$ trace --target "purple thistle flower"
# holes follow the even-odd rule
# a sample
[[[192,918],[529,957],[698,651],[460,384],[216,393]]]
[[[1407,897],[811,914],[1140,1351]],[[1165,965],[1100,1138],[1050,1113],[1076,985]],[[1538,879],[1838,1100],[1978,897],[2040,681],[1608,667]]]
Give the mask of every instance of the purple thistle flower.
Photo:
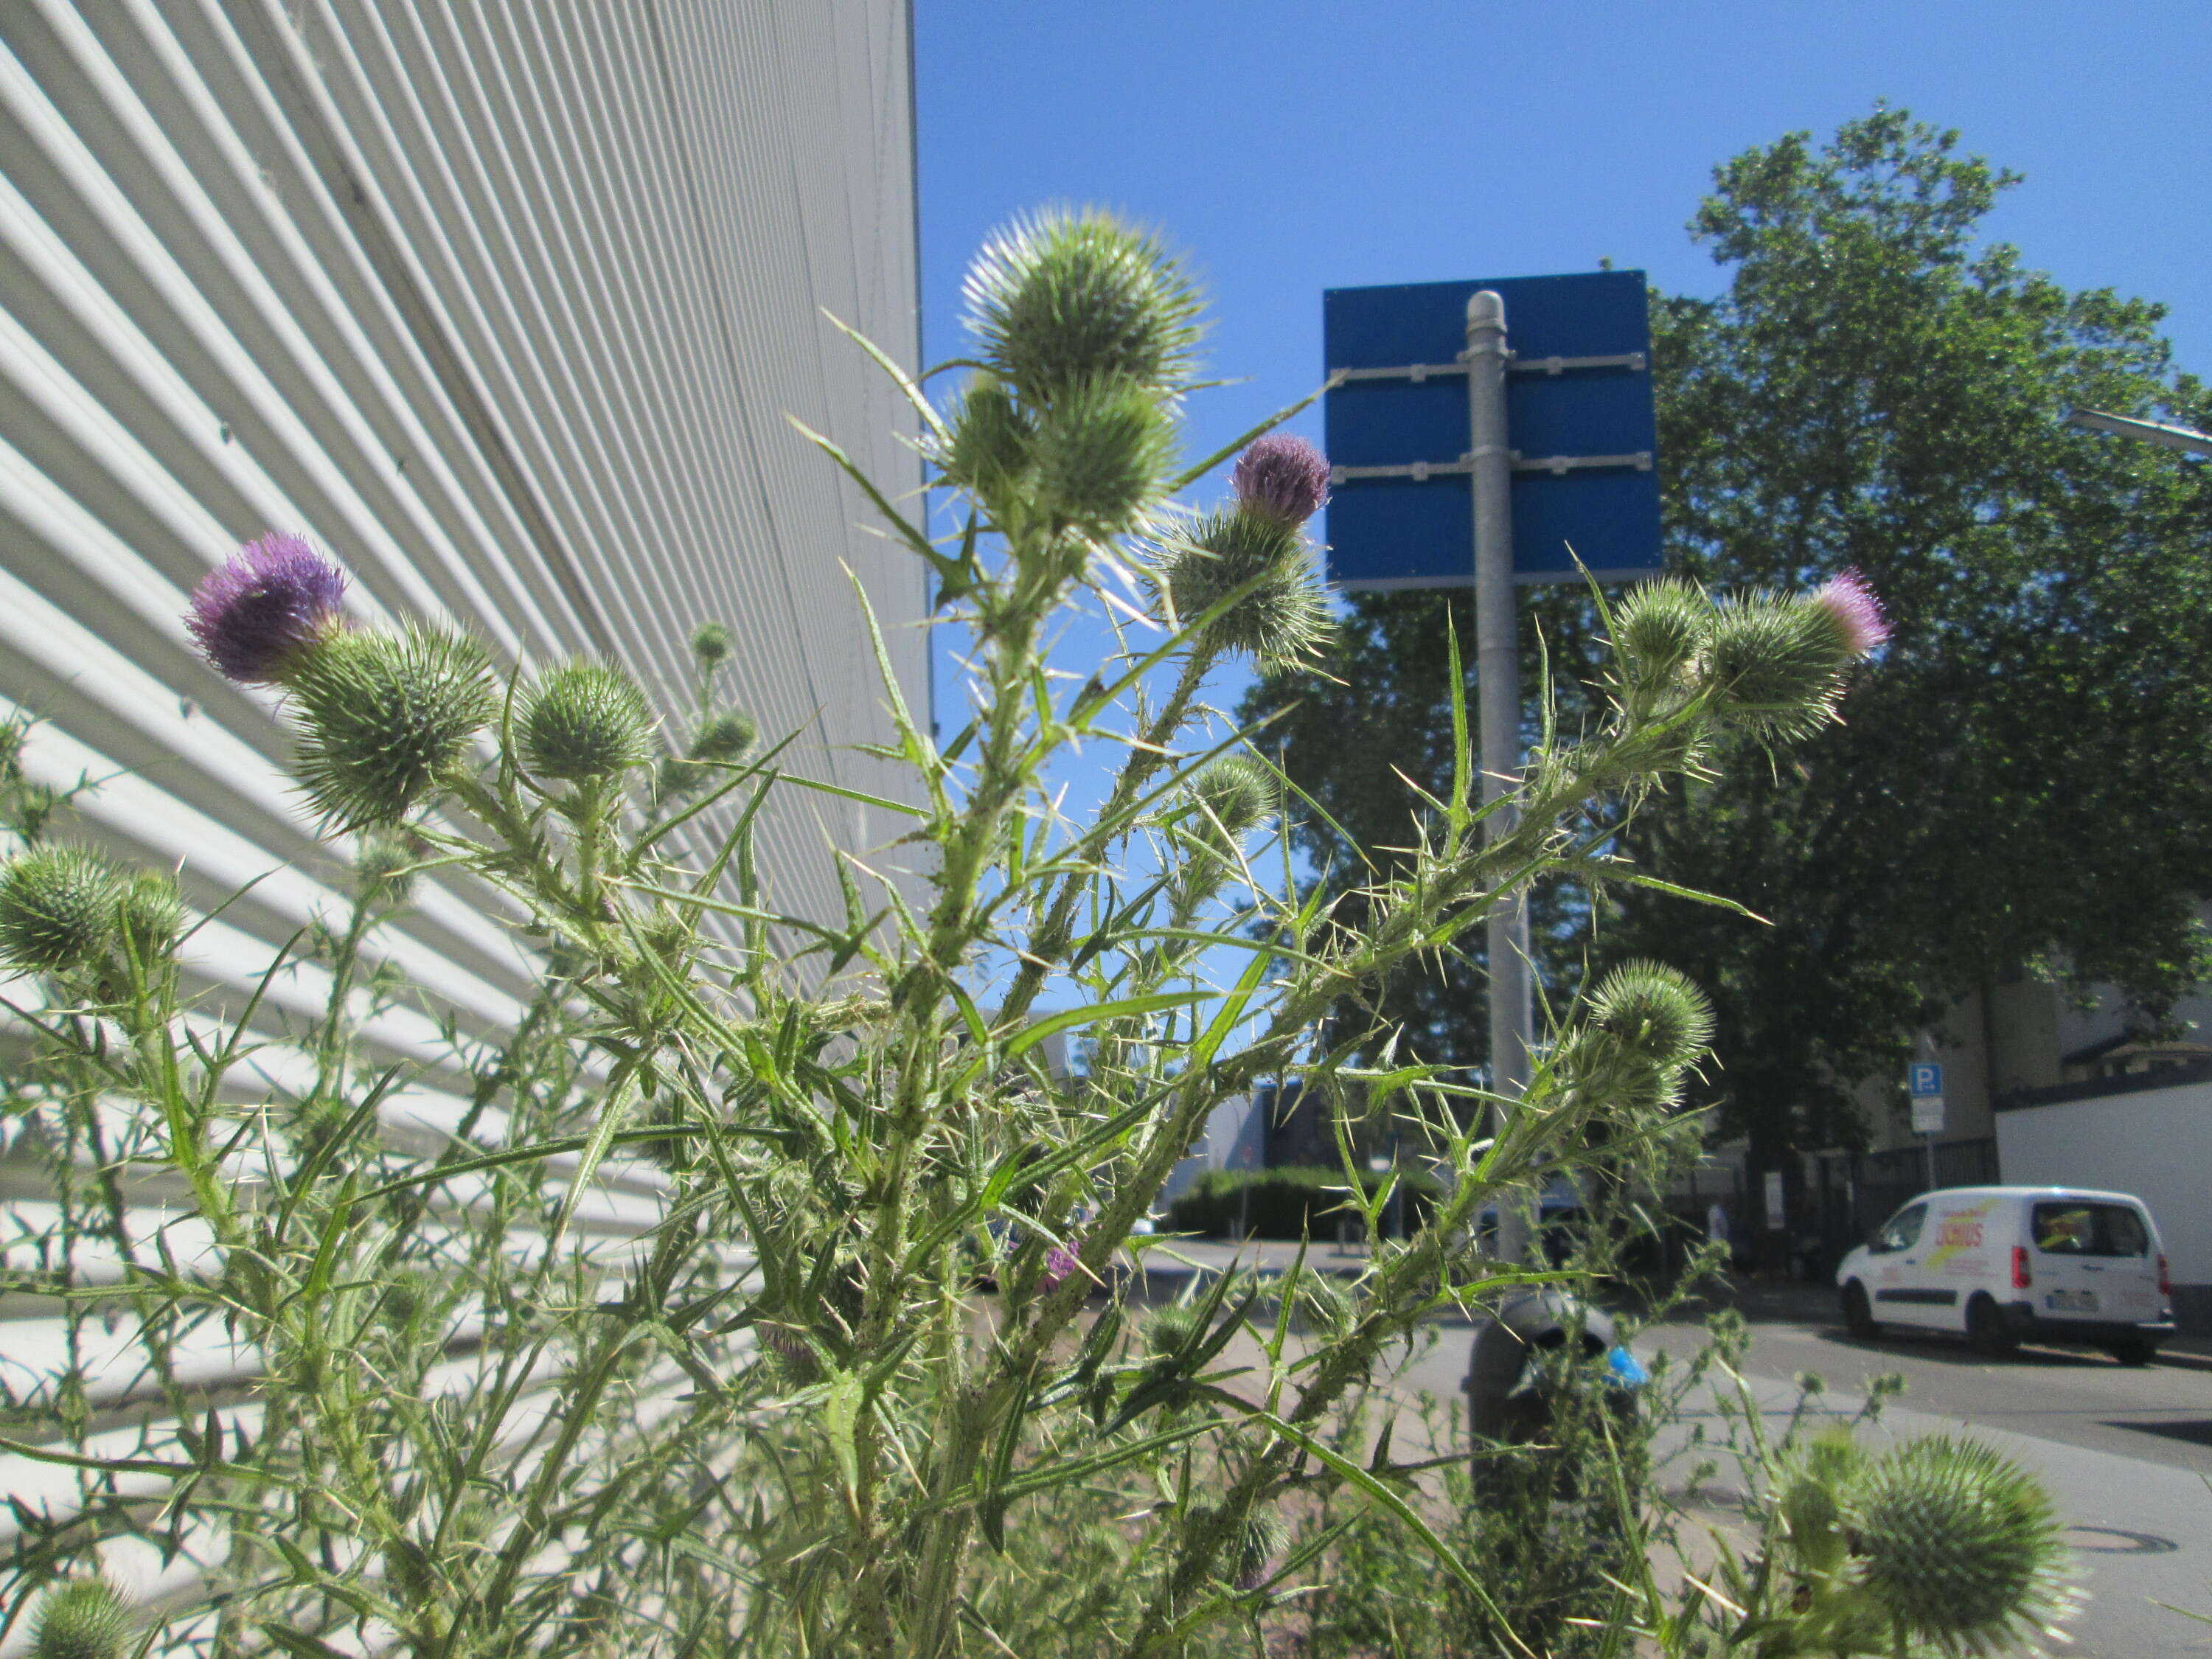
[[[1304,439],[1278,434],[1260,438],[1243,453],[1233,469],[1231,481],[1238,497],[1245,504],[1291,525],[1303,524],[1328,500],[1329,465],[1320,451]]]
[[[1858,570],[1848,568],[1829,580],[1813,597],[1813,602],[1828,611],[1850,654],[1863,656],[1870,653],[1891,638],[1892,629],[1881,602]]]
[[[790,1328],[763,1322],[756,1327],[761,1340],[769,1349],[785,1360],[796,1364],[801,1364],[812,1360],[812,1351],[803,1337]]]
[[[289,665],[301,650],[328,637],[343,625],[342,605],[347,582],[343,573],[301,538],[276,532],[246,544],[231,560],[201,580],[192,595],[185,625],[210,663],[227,678],[246,684],[277,684],[285,678]]]
[[[1066,1245],[1054,1245],[1048,1250],[1041,1274],[1042,1287],[1048,1291],[1054,1290],[1070,1276],[1079,1270],[1079,1261],[1075,1253]]]

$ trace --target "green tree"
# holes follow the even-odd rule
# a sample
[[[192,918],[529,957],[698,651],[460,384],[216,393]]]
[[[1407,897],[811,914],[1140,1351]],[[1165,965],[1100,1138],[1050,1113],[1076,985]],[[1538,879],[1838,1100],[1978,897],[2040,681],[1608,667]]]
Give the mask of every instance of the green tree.
[[[1715,996],[1720,1028],[1708,1097],[1759,1155],[1854,1140],[1863,1133],[1850,1085],[1899,1072],[1911,1034],[1966,993],[2023,967],[2118,984],[2150,1025],[2204,969],[2194,903],[2212,890],[2212,790],[2202,750],[2212,719],[2212,495],[2202,468],[2165,452],[2069,428],[2066,413],[2083,405],[2203,425],[2212,406],[2197,380],[2172,371],[2159,306],[2101,289],[2073,293],[1980,235],[1984,216],[2016,178],[1958,149],[1958,137],[1881,108],[1820,145],[1797,132],[1723,165],[1690,230],[1732,274],[1719,300],[1653,296],[1666,538],[1670,567],[1715,587],[1801,586],[1856,567],[1888,604],[1896,633],[1844,699],[1842,721],[1782,759],[1741,741],[1623,827],[1623,848],[1662,878],[1736,897],[1774,927],[1641,890],[1593,919],[1571,893],[1548,895],[1538,931],[1548,979],[1571,988],[1589,959],[1654,954],[1689,971]],[[1288,769],[1336,821],[1310,820],[1305,842],[1331,882],[1349,881],[1356,854],[1407,843],[1412,795],[1382,761],[1412,754],[1433,769],[1449,751],[1435,691],[1448,615],[1470,637],[1464,595],[1392,594],[1355,598],[1328,696],[1308,696],[1280,724]],[[1462,962],[1449,975],[1391,987],[1389,1006],[1418,1049],[1480,1057],[1480,966]],[[1587,658],[1601,632],[1586,595],[1560,590],[1528,607],[1527,660]],[[1290,701],[1287,684],[1256,687],[1252,710]]]

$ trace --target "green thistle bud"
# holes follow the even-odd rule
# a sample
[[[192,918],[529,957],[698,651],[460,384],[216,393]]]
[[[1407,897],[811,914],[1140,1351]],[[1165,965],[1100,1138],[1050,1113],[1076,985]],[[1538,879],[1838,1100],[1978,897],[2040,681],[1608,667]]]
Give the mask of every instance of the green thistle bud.
[[[951,436],[938,457],[948,483],[968,489],[1001,511],[1000,498],[1031,465],[1036,433],[1003,385],[994,377],[979,374],[972,380],[951,420]]]
[[[1288,1525],[1277,1512],[1271,1510],[1249,1514],[1240,1527],[1231,1554],[1234,1584],[1238,1589],[1252,1590],[1266,1581],[1270,1561],[1287,1546],[1291,1535]]]
[[[1157,1309],[1145,1322],[1141,1337],[1147,1353],[1156,1358],[1164,1358],[1187,1347],[1201,1334],[1202,1325],[1198,1309],[1191,1304],[1172,1304]]]
[[[1851,659],[1826,611],[1811,601],[1755,593],[1724,601],[1714,610],[1701,664],[1702,679],[1717,695],[1717,711],[1727,722],[1758,735],[1783,738],[1807,736],[1832,719],[1843,670]]]
[[[624,672],[603,663],[578,659],[551,669],[526,692],[514,722],[523,764],[540,776],[577,781],[608,781],[653,759],[653,716],[642,691]]]
[[[1018,398],[1040,410],[1072,388],[1109,380],[1170,392],[1187,379],[1197,337],[1198,302],[1186,274],[1158,241],[1095,210],[1074,215],[1055,210],[1017,222],[987,241],[963,284],[971,326],[988,359]]]
[[[1151,580],[1171,608],[1178,624],[1186,628],[1232,593],[1257,584],[1199,629],[1196,641],[1200,650],[1249,653],[1266,667],[1297,666],[1315,652],[1330,631],[1327,602],[1298,528],[1271,514],[1241,507],[1206,516],[1164,539],[1152,563]]]
[[[702,672],[712,674],[729,660],[734,651],[734,642],[727,627],[719,621],[709,620],[698,624],[690,636],[690,644],[695,659]]]
[[[184,932],[185,918],[185,902],[174,880],[164,874],[144,872],[135,877],[119,892],[116,911],[118,934],[143,962],[165,957],[173,951]]]
[[[119,906],[125,890],[122,878],[106,860],[81,847],[33,848],[0,866],[0,961],[13,968],[39,971],[64,971],[87,965],[104,955],[113,944]]]
[[[1035,446],[1039,507],[1048,514],[1096,540],[1133,528],[1161,495],[1174,453],[1173,429],[1155,394],[1128,381],[1090,382],[1067,389],[1039,419]]]
[[[383,1326],[396,1333],[404,1332],[438,1302],[438,1281],[427,1271],[418,1268],[403,1268],[385,1285],[376,1310]]]
[[[129,1608],[118,1591],[104,1578],[76,1579],[50,1595],[40,1607],[31,1646],[34,1659],[122,1659],[131,1631]]]
[[[757,725],[749,714],[732,708],[710,715],[699,724],[690,745],[690,758],[701,763],[727,765],[740,763],[757,738]]]
[[[499,704],[488,657],[481,643],[468,636],[412,624],[398,634],[364,631],[339,634],[302,658],[290,685],[302,730],[294,766],[308,800],[339,831],[397,823],[433,796],[441,775],[461,762],[472,738],[491,721]]]
[[[1331,1336],[1341,1334],[1349,1328],[1357,1308],[1352,1290],[1341,1279],[1331,1274],[1309,1272],[1301,1275],[1297,1283],[1296,1310],[1311,1328]]]
[[[1267,764],[1250,754],[1223,755],[1194,775],[1187,787],[1191,798],[1232,840],[1240,840],[1274,815],[1278,808],[1276,776]]]
[[[1844,1495],[1865,1468],[1868,1459],[1846,1430],[1834,1430],[1816,1437],[1785,1474],[1776,1502],[1792,1555],[1804,1571],[1825,1577],[1832,1577],[1845,1564],[1847,1540]]]
[[[2067,1555],[2049,1498],[2033,1476],[1986,1445],[1935,1436],[1902,1445],[1871,1465],[1853,1486],[1846,1504],[1853,1553],[1860,1562],[1860,1584],[1906,1637],[1954,1652],[2009,1651],[2045,1633],[2071,1610],[2072,1601],[2062,1576]]]
[[[374,833],[362,836],[352,862],[356,893],[362,904],[375,908],[395,908],[408,902],[416,879],[413,867],[422,860],[422,854],[414,846],[395,836]]]
[[[1700,588],[1680,578],[1668,577],[1639,585],[1621,599],[1613,611],[1614,647],[1628,678],[1639,684],[1660,684],[1679,673],[1697,654],[1711,620],[1713,605]]]
[[[1712,1037],[1714,1024],[1711,1006],[1698,988],[1678,971],[1658,963],[1638,960],[1622,964],[1601,981],[1591,997],[1589,1024],[1606,1036],[1618,1050],[1661,1069],[1672,1070],[1691,1064],[1705,1052]]]

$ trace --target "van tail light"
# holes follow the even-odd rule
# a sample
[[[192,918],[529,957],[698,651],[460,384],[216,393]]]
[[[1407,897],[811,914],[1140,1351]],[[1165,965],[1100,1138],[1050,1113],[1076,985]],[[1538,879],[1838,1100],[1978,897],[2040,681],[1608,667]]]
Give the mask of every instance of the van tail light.
[[[2023,1247],[2015,1245],[2011,1250],[2011,1285],[2017,1290],[2027,1290],[2033,1284],[2027,1250]]]
[[[2170,1298],[2172,1295],[2172,1285],[2168,1261],[2165,1255],[2161,1254],[2157,1257],[2157,1277],[2159,1295]]]

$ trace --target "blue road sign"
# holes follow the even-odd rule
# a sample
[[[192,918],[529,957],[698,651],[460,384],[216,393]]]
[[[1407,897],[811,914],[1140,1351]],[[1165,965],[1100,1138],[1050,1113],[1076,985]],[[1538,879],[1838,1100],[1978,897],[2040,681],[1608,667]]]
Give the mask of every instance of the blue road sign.
[[[1352,374],[1325,400],[1326,452],[1339,473],[1327,520],[1328,580],[1342,587],[1388,588],[1469,586],[1474,576],[1468,398],[1463,364],[1468,297],[1485,287],[1502,295],[1513,362],[1508,378],[1508,426],[1516,459],[1512,487],[1515,577],[1521,580],[1578,580],[1575,557],[1600,576],[1626,577],[1654,572],[1662,565],[1646,283],[1640,270],[1327,290],[1323,298],[1326,368]],[[1396,476],[1360,476],[1364,468]]]
[[[1910,1065],[1908,1073],[1908,1088],[1911,1097],[1941,1097],[1943,1093],[1942,1065],[1938,1063],[1921,1062]]]

